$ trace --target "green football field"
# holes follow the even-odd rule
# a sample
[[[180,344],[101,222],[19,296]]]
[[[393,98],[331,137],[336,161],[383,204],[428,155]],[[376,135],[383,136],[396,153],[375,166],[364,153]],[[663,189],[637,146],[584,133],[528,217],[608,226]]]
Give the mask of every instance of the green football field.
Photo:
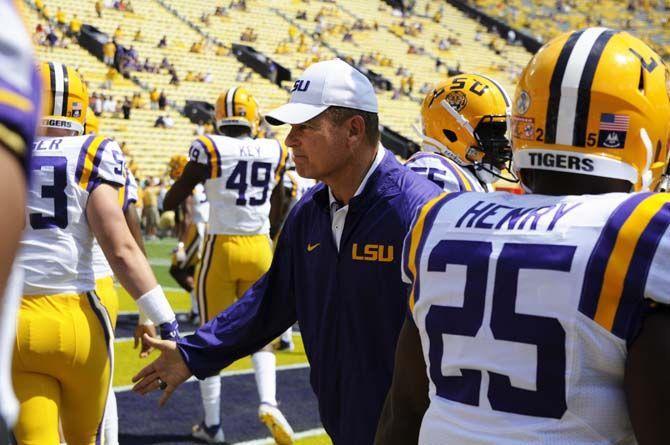
[[[192,307],[189,295],[179,287],[168,273],[172,249],[176,244],[174,238],[154,241],[147,241],[145,245],[150,263],[159,282],[163,287],[168,298],[175,312],[188,313]],[[155,351],[147,358],[139,359],[139,349],[133,349],[133,339],[126,337],[115,339],[115,362],[114,385],[116,391],[125,392],[130,388],[132,376],[158,356]],[[299,333],[294,333],[295,350],[291,352],[285,351],[277,351],[277,361],[278,373],[285,369],[304,368],[308,366],[301,338]],[[303,445],[324,445],[332,443],[322,429],[318,428],[302,432],[296,431],[297,439],[295,443]],[[119,312],[120,316],[138,312],[135,303],[122,287],[116,286],[119,294]],[[234,375],[253,371],[250,357],[245,357],[222,371],[222,376]],[[259,437],[252,443],[274,443],[271,439],[263,440]]]

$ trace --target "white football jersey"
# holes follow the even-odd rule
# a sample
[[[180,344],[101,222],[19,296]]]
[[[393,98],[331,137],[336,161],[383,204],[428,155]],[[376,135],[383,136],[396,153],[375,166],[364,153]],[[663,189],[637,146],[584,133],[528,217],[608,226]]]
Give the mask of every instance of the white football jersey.
[[[501,193],[452,193],[434,199],[421,209],[405,242],[402,274],[413,283],[410,306],[420,336],[429,379],[430,404],[421,424],[420,445],[466,444],[636,444],[627,411],[623,383],[627,346],[635,337],[645,308],[651,301],[670,304],[670,274],[666,271],[670,260],[670,194],[615,194],[557,197],[537,195],[516,195]]]
[[[411,156],[404,165],[417,173],[427,178],[446,191],[452,192],[465,191],[471,191],[484,192],[489,191],[486,186],[481,183],[472,172],[465,168],[460,166],[455,162],[439,154],[430,152],[420,151]]]
[[[279,142],[273,139],[232,138],[219,135],[205,135],[197,138],[192,144],[189,151],[189,160],[207,166],[209,175],[205,183],[205,191],[210,207],[209,234],[249,235],[269,234],[270,196],[276,185],[281,181],[288,153]]]
[[[284,175],[283,182],[283,186],[290,191],[290,201],[288,209],[289,212],[309,189],[316,185],[317,181],[313,179],[305,178],[301,177],[295,170],[287,170]]]
[[[34,145],[32,165],[33,171],[32,181],[27,200],[26,219],[27,223],[21,243],[21,251],[18,260],[25,273],[24,294],[80,293],[93,290],[95,286],[92,258],[93,235],[88,224],[85,211],[89,195],[102,181],[120,187],[125,184],[125,159],[117,143],[101,136],[80,136],[72,137],[37,139]]]
[[[119,189],[119,203],[122,207],[124,213],[130,203],[134,203],[138,201],[138,186],[133,174],[128,170],[126,165],[126,178],[125,185]],[[99,244],[95,238],[92,250],[93,252],[93,266],[95,278],[97,280],[114,274]]]

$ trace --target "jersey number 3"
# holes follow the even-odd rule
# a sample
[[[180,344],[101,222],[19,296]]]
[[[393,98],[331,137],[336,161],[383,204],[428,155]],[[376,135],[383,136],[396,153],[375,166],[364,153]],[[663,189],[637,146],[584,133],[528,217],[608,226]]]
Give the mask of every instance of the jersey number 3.
[[[67,203],[67,196],[65,191],[67,184],[67,160],[65,157],[51,156],[34,156],[32,163],[32,169],[40,171],[43,175],[50,170],[53,172],[53,181],[52,185],[42,185],[39,194],[43,200],[48,199],[53,200],[53,216],[47,216],[43,213],[30,213],[29,217],[30,225],[34,229],[66,228],[68,224]]]
[[[490,327],[495,340],[535,345],[537,353],[536,378],[536,391],[513,386],[509,376],[488,370],[489,382],[487,397],[493,410],[546,418],[561,418],[567,409],[565,378],[566,367],[565,332],[558,319],[515,312],[519,272],[523,269],[536,269],[569,272],[576,248],[572,246],[506,243],[503,247],[497,260],[493,290]],[[432,250],[428,260],[428,271],[445,272],[447,265],[461,265],[467,268],[462,307],[431,305],[424,324],[430,340],[429,353],[429,371],[438,396],[457,402],[474,406],[479,406],[482,371],[475,369],[460,369],[460,376],[443,376],[442,367],[445,335],[475,337],[482,326],[484,318],[489,263],[493,247],[491,242],[442,240]]]

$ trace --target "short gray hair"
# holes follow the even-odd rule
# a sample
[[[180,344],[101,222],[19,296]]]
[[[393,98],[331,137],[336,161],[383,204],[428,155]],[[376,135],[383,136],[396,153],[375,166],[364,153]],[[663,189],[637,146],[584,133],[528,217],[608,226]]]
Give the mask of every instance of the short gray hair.
[[[365,123],[365,137],[367,142],[371,145],[375,146],[379,143],[380,137],[378,114],[371,112],[344,107],[336,106],[330,106],[324,113],[332,122],[338,125],[342,124],[345,120],[357,115],[362,117]]]

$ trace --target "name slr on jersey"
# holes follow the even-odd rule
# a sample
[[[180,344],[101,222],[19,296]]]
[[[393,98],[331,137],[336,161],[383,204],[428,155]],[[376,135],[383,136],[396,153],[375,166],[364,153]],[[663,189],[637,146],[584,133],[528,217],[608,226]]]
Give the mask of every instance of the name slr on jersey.
[[[529,152],[531,167],[540,167],[557,168],[585,172],[592,172],[594,169],[594,160],[587,158],[583,158],[566,154]]]
[[[552,231],[560,219],[580,205],[580,203],[571,204],[563,203],[549,206],[533,207],[514,207],[493,203],[484,204],[484,201],[478,201],[460,216],[455,227],[503,230],[527,230],[534,231],[539,230]]]
[[[50,139],[44,139],[36,140],[33,145],[33,150],[35,151],[56,150],[60,150],[60,145],[63,140],[59,138],[52,138],[54,139],[48,138]]]
[[[361,248],[357,243],[353,243],[352,248],[352,259],[358,261],[387,262],[392,262],[394,258],[394,245],[366,244]]]

